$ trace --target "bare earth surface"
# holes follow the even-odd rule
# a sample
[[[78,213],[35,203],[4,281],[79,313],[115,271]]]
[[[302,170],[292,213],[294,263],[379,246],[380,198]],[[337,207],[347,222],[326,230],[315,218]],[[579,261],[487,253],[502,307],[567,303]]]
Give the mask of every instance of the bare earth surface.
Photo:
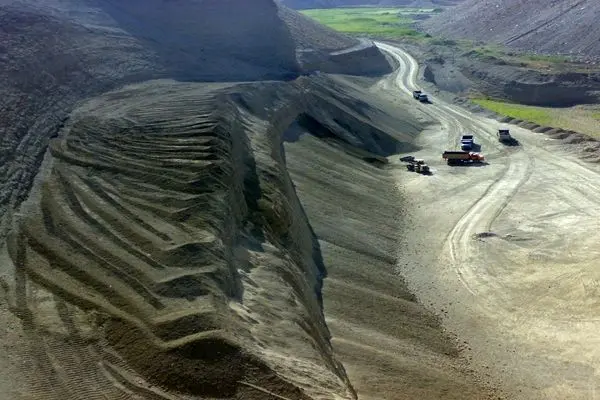
[[[11,334],[4,336],[0,362],[6,362],[0,383],[9,399],[195,399],[282,399],[428,398],[477,399],[498,397],[467,366],[454,339],[443,330],[437,317],[417,303],[395,269],[398,229],[405,212],[390,171],[383,169],[385,157],[412,148],[410,143],[421,128],[420,121],[400,109],[389,115],[390,106],[347,80],[321,75],[289,82],[234,84],[185,83],[163,80],[133,85],[97,97],[80,106],[51,145],[36,186],[21,210],[3,265],[3,288],[8,302],[0,314]],[[322,291],[322,279],[326,274],[329,283]]]
[[[462,38],[503,43],[515,48],[535,52],[545,52],[566,54],[596,59],[600,56],[600,46],[598,39],[600,29],[596,21],[596,16],[600,8],[600,4],[594,0],[552,1],[538,0],[467,0],[436,17],[424,22],[425,29],[432,34],[455,38]]]
[[[485,376],[476,376],[460,354],[461,344],[440,328],[438,318],[416,301],[397,269],[396,260],[399,251],[412,258],[414,249],[399,246],[404,240],[405,226],[411,224],[409,200],[396,190],[396,177],[394,169],[376,167],[355,160],[336,146],[330,146],[301,130],[299,140],[285,143],[287,165],[300,200],[317,235],[328,274],[323,288],[325,317],[332,334],[332,342],[336,358],[342,362],[359,399],[503,399],[498,391],[490,389]],[[378,93],[368,94],[348,83],[347,79],[339,78],[347,95],[358,96],[374,108],[361,108],[373,123],[399,140],[412,139],[422,128],[422,124],[402,108],[380,99]],[[399,151],[411,150],[411,143],[403,143]]]
[[[34,400],[387,399],[589,399],[595,396],[600,347],[594,339],[598,328],[597,220],[600,196],[597,166],[577,160],[563,142],[519,128],[512,128],[521,146],[505,147],[494,139],[499,124],[433,98],[433,104],[422,105],[411,98],[419,66],[403,50],[381,43],[377,45],[398,61],[399,71],[379,80],[317,74],[292,80],[245,83],[192,83],[152,77],[189,77],[198,61],[186,58],[195,51],[175,51],[170,43],[201,45],[184,32],[197,26],[193,17],[165,13],[174,37],[134,35],[146,22],[155,28],[163,13],[149,7],[139,16],[135,4],[103,0],[100,9],[60,0],[45,3],[48,9],[10,7],[0,10],[0,18],[11,23],[19,39],[36,20],[35,43],[42,50],[47,30],[64,24],[65,15],[86,20],[61,33],[50,54],[59,58],[76,31],[116,41],[125,55],[138,54],[137,67],[84,93],[64,93],[53,100],[56,104],[23,120],[15,103],[25,102],[37,86],[22,75],[6,92],[19,94],[2,108],[9,111],[2,155],[5,160],[0,234],[11,232],[0,252],[0,391],[7,400]],[[297,26],[266,50],[284,75],[296,69],[295,51],[311,43],[316,27],[264,0],[267,22],[282,18]],[[439,159],[442,150],[454,147],[463,132],[474,133],[490,163],[480,167],[448,167]],[[348,64],[362,43],[320,36],[314,47],[344,46],[342,53],[324,53],[318,65]],[[397,157],[403,153],[423,156],[433,168],[432,177],[408,173]],[[98,71],[78,80],[76,67],[55,81],[55,85],[96,83]],[[216,39],[206,53],[226,63]],[[262,25],[253,17],[252,28],[238,24],[242,35]],[[35,94],[40,100],[56,90],[51,86]],[[107,14],[125,18],[104,26]],[[260,63],[253,81],[266,76]],[[227,15],[227,9],[214,8],[215,15]],[[106,92],[134,80],[145,81]],[[173,56],[186,63],[166,63]],[[23,44],[6,42],[17,51]]]
[[[434,97],[432,104],[414,106],[432,124],[415,142],[423,149],[413,154],[426,159],[433,169],[432,177],[409,173],[399,166],[397,174],[398,187],[411,199],[413,220],[409,246],[414,251],[402,253],[398,268],[420,300],[444,316],[445,325],[468,342],[468,354],[477,368],[490,371],[514,399],[594,399],[600,383],[597,367],[600,360],[597,332],[600,327],[598,295],[598,216],[600,199],[598,165],[581,162],[545,135],[520,128],[510,127],[521,146],[505,147],[496,140],[495,133],[500,125],[497,121],[471,114]],[[411,100],[410,91],[417,87],[415,80],[418,68],[414,60],[400,49],[380,43],[380,47],[394,55],[402,65],[393,80],[382,81],[376,90],[389,90],[397,103]],[[456,148],[459,137],[466,132],[474,134],[489,164],[479,167],[449,167],[440,159],[442,150]],[[399,100],[398,88],[403,92]]]

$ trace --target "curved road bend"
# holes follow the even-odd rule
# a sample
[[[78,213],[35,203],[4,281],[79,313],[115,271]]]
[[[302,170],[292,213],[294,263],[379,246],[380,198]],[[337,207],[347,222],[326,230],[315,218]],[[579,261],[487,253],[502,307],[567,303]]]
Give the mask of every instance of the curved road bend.
[[[446,324],[471,343],[473,360],[492,369],[496,378],[508,384],[518,399],[573,399],[600,400],[600,243],[600,171],[559,149],[548,150],[553,142],[543,135],[515,126],[509,127],[521,146],[508,147],[498,142],[495,136],[500,123],[432,97],[432,104],[422,105],[415,101],[415,107],[439,123],[444,133],[435,144],[428,140],[425,157],[436,157],[465,132],[473,133],[477,141],[483,144],[487,161],[492,165],[481,168],[464,168],[458,173],[441,163],[428,183],[419,183],[418,189],[413,189],[423,213],[447,222],[445,228],[445,238],[437,250],[438,265],[426,269],[432,277],[417,277],[424,282],[437,279],[437,288],[416,289],[422,302],[445,305],[447,313]],[[377,46],[400,64],[390,90],[412,99],[412,90],[417,89],[418,62],[407,53],[394,45],[376,42]],[[467,208],[449,217],[449,208],[462,202]],[[452,186],[461,187],[481,189],[451,192]],[[421,177],[402,174],[403,181]],[[427,196],[422,193],[424,187],[432,190]]]

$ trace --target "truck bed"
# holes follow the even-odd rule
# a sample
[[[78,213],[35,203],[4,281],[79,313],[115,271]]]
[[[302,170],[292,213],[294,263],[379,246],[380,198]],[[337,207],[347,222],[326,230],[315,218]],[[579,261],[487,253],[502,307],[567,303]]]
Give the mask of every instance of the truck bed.
[[[441,155],[445,158],[452,157],[452,158],[463,157],[469,158],[470,152],[466,151],[444,151],[443,155]]]
[[[442,158],[448,160],[459,160],[479,162],[484,160],[482,155],[478,153],[467,151],[446,151],[442,154]]]

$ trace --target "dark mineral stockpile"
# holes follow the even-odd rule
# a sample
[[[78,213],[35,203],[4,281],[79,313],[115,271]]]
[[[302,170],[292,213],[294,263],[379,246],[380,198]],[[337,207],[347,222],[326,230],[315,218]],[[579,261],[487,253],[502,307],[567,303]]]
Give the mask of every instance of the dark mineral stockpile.
[[[396,398],[400,392],[409,398],[450,393],[453,399],[477,389],[456,365],[456,349],[430,314],[418,305],[394,270],[397,224],[401,203],[385,165],[388,157],[409,146],[422,124],[411,115],[389,108],[365,88],[366,77],[391,72],[385,56],[370,42],[339,35],[270,0],[188,1],[51,1],[0,2],[2,133],[1,286],[0,323],[7,331],[0,339],[0,391],[3,399],[65,400],[78,399],[357,399],[357,386],[367,397]],[[352,347],[365,331],[386,336],[397,352],[366,346]],[[386,314],[379,314],[372,295],[351,295],[357,285],[387,292],[379,302]],[[325,298],[322,286],[332,267],[331,296]],[[338,347],[334,349],[328,319],[337,326]],[[341,204],[352,217],[336,217]],[[349,74],[344,77],[313,72],[317,71]],[[442,382],[430,390],[427,381]]]
[[[371,45],[356,47],[357,41],[337,34],[267,0],[249,2],[240,0],[180,2],[158,0],[144,1],[109,1],[33,0],[17,2],[0,1],[0,43],[1,139],[2,169],[6,176],[2,184],[0,216],[0,234],[10,225],[10,210],[25,198],[42,159],[49,138],[56,133],[76,103],[80,100],[129,83],[158,78],[201,81],[241,81],[271,79],[292,79],[305,72],[296,52],[310,52],[312,61],[306,72],[321,69],[334,72],[337,66],[349,65],[343,72],[360,74],[362,66],[373,72],[390,72],[386,59]],[[364,58],[366,53],[371,59],[367,66],[344,61]],[[329,56],[329,52],[351,48],[355,50],[340,56]]]

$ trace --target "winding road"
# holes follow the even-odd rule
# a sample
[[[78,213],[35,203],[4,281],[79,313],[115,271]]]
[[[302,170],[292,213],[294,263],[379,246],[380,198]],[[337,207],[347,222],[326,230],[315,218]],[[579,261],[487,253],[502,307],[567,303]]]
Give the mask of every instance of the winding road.
[[[420,215],[424,228],[433,227],[425,246],[435,257],[436,263],[408,274],[415,282],[414,286],[422,302],[443,306],[446,324],[472,344],[474,361],[491,368],[516,399],[595,399],[596,387],[600,398],[600,310],[600,245],[600,177],[598,169],[577,159],[566,147],[542,134],[514,126],[509,127],[521,145],[513,147],[503,145],[495,138],[500,122],[470,112],[431,95],[432,104],[421,104],[412,100],[411,91],[418,88],[419,64],[408,53],[393,45],[377,42],[377,46],[396,60],[399,66],[392,79],[380,82],[380,87],[391,92],[401,91],[406,102],[437,124],[416,140],[422,149],[418,154],[432,166],[434,175],[430,178],[404,172],[399,175],[399,184],[412,195],[419,207],[415,214]],[[456,147],[460,136],[467,132],[474,134],[489,164],[479,168],[449,167],[440,160],[442,151]]]

